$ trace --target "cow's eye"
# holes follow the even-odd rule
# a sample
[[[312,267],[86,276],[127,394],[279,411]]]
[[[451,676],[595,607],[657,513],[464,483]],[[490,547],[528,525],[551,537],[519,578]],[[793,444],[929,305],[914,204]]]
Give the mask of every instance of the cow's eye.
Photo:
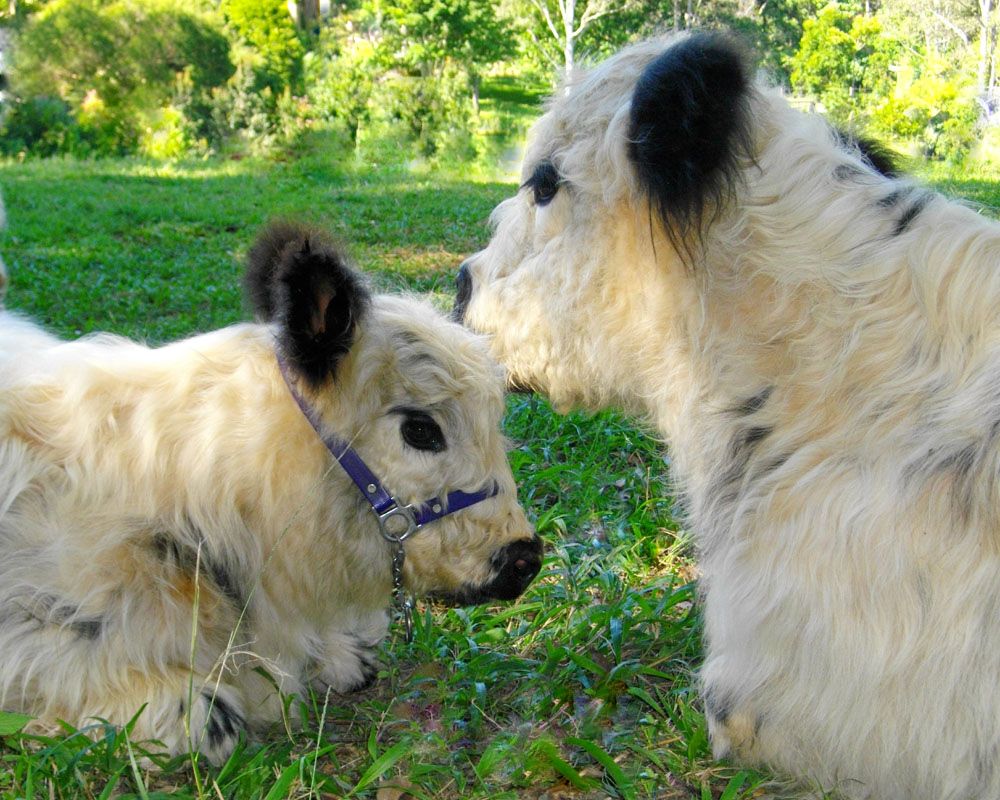
[[[440,427],[428,414],[417,411],[406,411],[400,429],[403,441],[409,446],[415,449],[437,453],[443,451],[446,447],[445,437]]]
[[[563,182],[555,165],[548,161],[544,161],[536,167],[531,177],[525,182],[524,187],[530,187],[533,192],[534,201],[537,206],[543,206],[549,203],[555,196],[560,186]]]

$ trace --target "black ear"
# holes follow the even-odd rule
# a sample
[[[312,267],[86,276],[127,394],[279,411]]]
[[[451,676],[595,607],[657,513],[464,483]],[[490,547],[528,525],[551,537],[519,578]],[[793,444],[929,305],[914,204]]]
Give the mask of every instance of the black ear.
[[[279,347],[290,365],[311,384],[316,385],[335,374],[338,363],[354,343],[357,327],[366,312],[370,297],[360,277],[348,267],[346,259],[323,232],[294,222],[274,221],[262,231],[251,248],[245,278],[246,289],[257,316],[265,321],[278,321]]]
[[[903,177],[903,170],[899,163],[899,155],[890,148],[878,140],[836,129],[835,134],[842,144],[849,149],[856,149],[872,168],[884,177],[893,178]]]
[[[705,210],[717,211],[737,186],[740,160],[750,154],[749,102],[751,71],[746,54],[733,41],[719,34],[700,33],[691,35],[673,45],[647,67],[636,84],[631,103],[628,153],[634,165],[640,182],[676,246],[692,229],[700,234]]]

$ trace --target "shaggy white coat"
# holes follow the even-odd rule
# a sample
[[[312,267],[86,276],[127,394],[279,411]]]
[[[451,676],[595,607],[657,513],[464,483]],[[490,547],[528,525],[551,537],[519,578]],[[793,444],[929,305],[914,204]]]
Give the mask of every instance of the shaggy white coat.
[[[988,800],[1000,793],[1000,224],[960,204],[880,173],[821,118],[793,111],[779,93],[758,82],[745,93],[748,144],[720,197],[676,247],[651,209],[627,146],[633,87],[652,61],[689,40],[682,36],[636,45],[572,81],[535,126],[524,161],[522,189],[494,212],[495,233],[488,247],[465,264],[473,288],[464,315],[468,325],[487,334],[514,382],[547,393],[559,408],[620,406],[650,419],[666,438],[701,560],[707,651],[701,678],[715,753],[745,762],[762,763],[844,796],[885,800]],[[542,162],[554,163],[562,180],[553,199],[537,204],[531,177]]]
[[[214,762],[226,758],[242,729],[279,721],[282,707],[277,692],[302,692],[309,683],[342,692],[360,687],[375,677],[375,648],[386,633],[391,588],[391,552],[368,505],[332,458],[292,398],[275,361],[276,324],[240,324],[154,349],[104,334],[63,343],[15,313],[0,311],[0,708],[37,715],[37,727],[62,719],[80,727],[101,718],[122,726],[138,714],[133,740],[159,739],[173,754],[197,747]],[[376,296],[363,317],[352,346],[337,366],[336,377],[315,388],[299,387],[329,430],[352,444],[388,489],[405,502],[421,502],[455,489],[471,492],[497,483],[500,494],[428,525],[406,542],[405,585],[411,592],[448,594],[489,584],[497,569],[495,554],[513,541],[536,540],[518,504],[501,430],[503,379],[479,338],[414,298]],[[414,450],[399,435],[404,411],[421,409],[439,424],[448,446],[441,454]]]

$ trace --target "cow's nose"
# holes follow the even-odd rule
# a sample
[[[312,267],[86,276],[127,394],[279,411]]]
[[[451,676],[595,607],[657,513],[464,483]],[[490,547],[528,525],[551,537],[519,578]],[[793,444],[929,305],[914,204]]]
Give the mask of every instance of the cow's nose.
[[[530,539],[518,540],[508,544],[498,553],[494,555],[494,562],[498,564],[498,574],[490,586],[492,595],[498,599],[507,600],[516,598],[523,592],[539,572],[542,563],[543,547],[541,539],[536,535]]]
[[[466,260],[460,267],[456,276],[456,297],[452,312],[453,317],[457,322],[462,322],[467,307],[472,293],[472,280],[468,268],[468,263]]]

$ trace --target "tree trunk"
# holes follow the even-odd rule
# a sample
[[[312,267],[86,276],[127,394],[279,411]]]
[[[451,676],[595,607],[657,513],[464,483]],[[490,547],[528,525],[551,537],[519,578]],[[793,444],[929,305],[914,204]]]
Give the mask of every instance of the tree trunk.
[[[563,19],[564,35],[564,66],[567,75],[572,71],[575,65],[575,0],[560,0],[560,5]]]
[[[316,28],[320,17],[320,5],[319,0],[296,0],[297,22],[299,28],[305,31],[311,31]]]
[[[980,91],[985,91],[992,88],[995,78],[995,67],[994,63],[996,43],[995,6],[993,0],[979,0],[980,23],[981,27],[980,33],[979,54],[977,69],[977,84]]]

